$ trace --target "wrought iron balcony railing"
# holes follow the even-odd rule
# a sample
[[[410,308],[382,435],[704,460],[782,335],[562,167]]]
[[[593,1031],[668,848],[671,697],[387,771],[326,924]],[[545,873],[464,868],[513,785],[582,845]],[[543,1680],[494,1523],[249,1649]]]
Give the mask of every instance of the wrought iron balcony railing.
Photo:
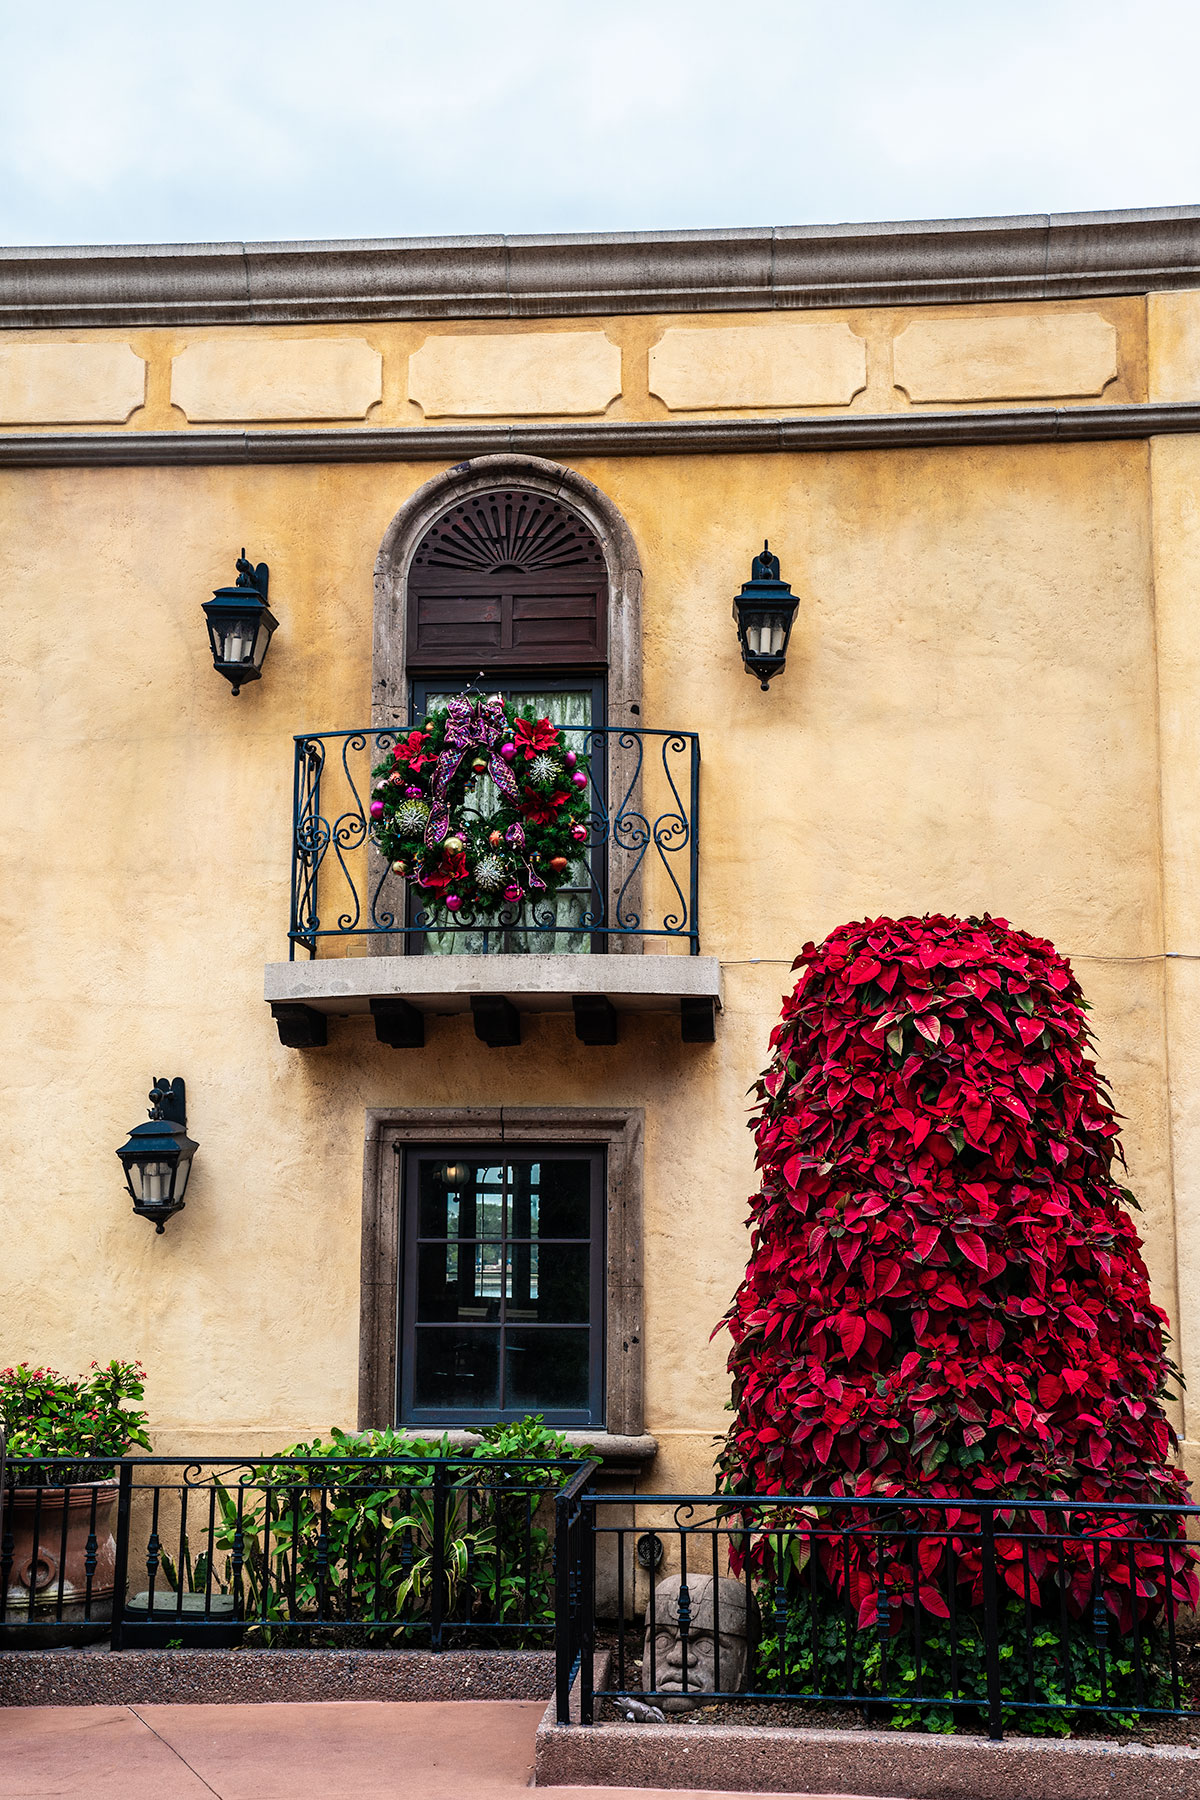
[[[300,734],[295,739],[290,957],[300,948],[314,958],[335,939],[392,940],[409,953],[594,952],[659,938],[697,955],[699,738],[692,732],[611,726],[561,728],[563,737],[588,762],[588,835],[567,885],[553,897],[527,898],[482,923],[462,910],[452,924],[432,917],[374,847],[369,827],[371,772],[409,727]]]

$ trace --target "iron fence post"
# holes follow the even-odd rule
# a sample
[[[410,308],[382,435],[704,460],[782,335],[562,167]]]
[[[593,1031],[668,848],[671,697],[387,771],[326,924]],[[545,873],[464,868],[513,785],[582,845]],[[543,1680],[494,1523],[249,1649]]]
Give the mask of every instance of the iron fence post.
[[[445,1604],[445,1556],[446,1496],[441,1464],[435,1464],[433,1486],[433,1562],[431,1600],[431,1650],[441,1651]]]
[[[985,1654],[989,1738],[996,1741],[1003,1739],[1003,1724],[998,1633],[998,1608],[996,1578],[994,1511],[991,1507],[984,1507],[981,1517],[982,1545],[982,1573],[984,1604]]]
[[[691,745],[691,778],[690,797],[691,801],[690,882],[690,953],[697,956],[700,950],[698,912],[699,847],[698,842],[700,745],[698,736],[693,733]]]
[[[569,1502],[566,1492],[560,1491],[555,1498],[555,1551],[554,1572],[555,1594],[555,1655],[556,1717],[558,1725],[570,1724],[570,1691],[574,1658],[572,1639],[572,1583]]]
[[[589,1726],[593,1724],[594,1702],[593,1698],[595,1617],[595,1499],[586,1494],[582,1499],[580,1511],[581,1544],[580,1649],[580,1723]]]
[[[13,1546],[6,1538],[6,1432],[0,1425],[0,1625],[5,1621],[7,1613],[7,1595],[9,1583],[9,1573],[13,1559]]]
[[[114,1589],[112,1607],[112,1628],[110,1646],[113,1651],[121,1650],[121,1630],[125,1606],[128,1566],[133,1476],[133,1465],[130,1459],[122,1458],[120,1465],[115,1547]]]

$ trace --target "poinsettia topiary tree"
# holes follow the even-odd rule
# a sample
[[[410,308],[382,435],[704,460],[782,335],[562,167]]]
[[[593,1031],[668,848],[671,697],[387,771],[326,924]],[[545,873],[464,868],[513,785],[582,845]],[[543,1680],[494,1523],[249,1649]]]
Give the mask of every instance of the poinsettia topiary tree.
[[[773,1060],[759,1083],[755,1129],[761,1189],[753,1198],[750,1267],[727,1315],[735,1417],[720,1461],[727,1488],[754,1493],[1185,1504],[1188,1494],[1163,1406],[1174,1371],[1128,1206],[1137,1204],[1113,1171],[1122,1162],[1115,1111],[1090,1055],[1085,1002],[1068,964],[1051,945],[992,919],[932,917],[850,923],[796,959],[800,977],[772,1037]],[[1074,1544],[1054,1543],[1065,1516],[1038,1514],[1046,1541],[999,1540],[1006,1581],[1023,1599],[1046,1604],[1059,1577],[1076,1616],[1101,1598],[1120,1628],[1151,1617],[1166,1598],[1195,1601],[1188,1553],[1149,1545],[1136,1516],[1071,1515]],[[827,1573],[866,1625],[874,1622],[881,1589],[902,1606],[918,1603],[911,1567],[888,1569],[878,1541],[827,1547]],[[952,1561],[945,1536],[921,1545],[919,1605],[945,1618],[949,1578],[969,1605],[982,1595],[978,1515],[963,1515]]]

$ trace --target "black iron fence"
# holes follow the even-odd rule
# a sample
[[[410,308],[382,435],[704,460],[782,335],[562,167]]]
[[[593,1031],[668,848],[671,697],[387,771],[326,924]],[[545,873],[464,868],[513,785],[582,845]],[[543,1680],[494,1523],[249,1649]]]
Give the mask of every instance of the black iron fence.
[[[592,1724],[607,1702],[675,1710],[693,1704],[798,1703],[931,1728],[1064,1730],[1089,1718],[1131,1729],[1138,1720],[1199,1713],[1200,1650],[1194,1649],[1196,1507],[830,1496],[598,1495],[590,1462],[396,1455],[291,1456],[249,1461],[139,1456],[88,1463],[10,1457],[0,1484],[0,1647],[109,1639],[114,1649],[139,1646],[343,1644],[426,1647],[555,1645],[558,1719]],[[595,1681],[597,1647],[609,1649],[608,1676]]]
[[[590,1725],[603,1701],[678,1711],[693,1705],[800,1702],[819,1707],[864,1709],[874,1720],[945,1730],[960,1722],[999,1738],[1008,1729],[1062,1732],[1090,1716],[1130,1727],[1139,1718],[1197,1713],[1200,1661],[1187,1642],[1195,1606],[1194,1507],[907,1499],[598,1495],[575,1481],[557,1497],[557,1707],[560,1724],[571,1722],[571,1684],[578,1682],[576,1720]],[[595,1686],[593,1656],[600,1642],[611,1648],[608,1679]]]
[[[278,1457],[256,1462],[138,1456],[82,1466],[52,1459],[11,1458],[8,1462],[0,1521],[0,1642],[9,1647],[110,1637],[113,1648],[174,1645],[358,1643],[440,1649],[462,1644],[549,1647],[554,1635],[554,1494],[591,1469],[575,1462],[429,1458]]]
[[[552,898],[527,897],[479,924],[463,909],[451,925],[434,918],[373,847],[369,826],[372,769],[383,760],[409,727],[303,734],[295,738],[290,956],[302,949],[315,958],[324,939],[393,939],[395,949],[478,952],[593,951],[619,947],[627,940],[665,939],[698,954],[698,820],[700,748],[697,734],[642,727],[563,727],[562,738],[588,763],[588,834],[565,886]]]

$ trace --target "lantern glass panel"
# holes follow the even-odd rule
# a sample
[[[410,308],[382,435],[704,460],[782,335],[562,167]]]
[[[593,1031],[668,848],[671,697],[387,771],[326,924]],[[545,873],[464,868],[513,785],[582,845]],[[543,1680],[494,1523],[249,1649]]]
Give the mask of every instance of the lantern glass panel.
[[[256,615],[238,615],[226,623],[222,660],[230,664],[247,666],[256,660],[254,654],[256,643]]]
[[[259,617],[257,634],[251,659],[255,667],[261,667],[264,659],[271,634],[264,614]]]

